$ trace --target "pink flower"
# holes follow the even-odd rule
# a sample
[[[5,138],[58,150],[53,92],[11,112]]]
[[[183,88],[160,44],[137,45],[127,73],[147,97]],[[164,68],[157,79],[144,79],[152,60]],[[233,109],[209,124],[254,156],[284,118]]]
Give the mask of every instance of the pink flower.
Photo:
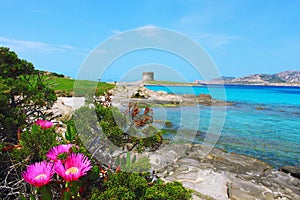
[[[80,153],[77,154],[73,153],[65,160],[64,164],[59,160],[55,163],[55,167],[54,168],[57,174],[58,174],[62,177],[68,182],[77,180],[82,176],[86,174],[92,167],[90,160],[84,155]]]
[[[65,154],[69,154],[70,152],[71,147],[72,149],[73,144],[62,144],[57,146],[56,146],[49,150],[47,154],[46,155],[47,158],[55,162],[59,160],[59,156]]]
[[[24,180],[30,184],[34,185],[36,187],[40,187],[47,184],[51,181],[51,179],[55,172],[53,169],[53,163],[49,163],[45,161],[41,161],[43,162],[37,162],[28,166],[26,170],[27,171],[22,172],[22,176]]]
[[[36,125],[40,126],[41,128],[46,129],[51,128],[53,126],[53,122],[45,120],[38,119],[36,122]]]

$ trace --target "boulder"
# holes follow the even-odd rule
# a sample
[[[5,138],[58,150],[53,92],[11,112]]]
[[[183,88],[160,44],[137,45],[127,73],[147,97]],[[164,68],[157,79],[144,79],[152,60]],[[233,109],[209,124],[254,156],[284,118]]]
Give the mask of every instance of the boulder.
[[[65,122],[70,120],[71,119],[74,112],[73,108],[71,106],[67,105],[65,105],[64,101],[62,99],[58,99],[50,110],[48,110],[48,113],[52,113],[52,118],[53,120],[58,122],[60,121]]]

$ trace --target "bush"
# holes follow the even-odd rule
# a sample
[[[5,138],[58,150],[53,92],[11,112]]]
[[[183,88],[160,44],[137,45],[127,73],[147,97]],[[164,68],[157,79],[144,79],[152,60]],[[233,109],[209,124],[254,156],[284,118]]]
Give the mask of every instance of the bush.
[[[147,124],[145,123],[140,126],[138,126],[134,123],[138,122],[143,121],[144,114],[139,116],[139,121],[133,121],[136,119],[132,119],[130,114],[121,113],[117,108],[113,107],[105,107],[97,103],[96,108],[96,113],[98,118],[100,122],[100,126],[105,134],[115,145],[123,148],[125,144],[129,143],[133,144],[132,148],[127,150],[133,150],[134,147],[136,147],[137,151],[140,152],[147,150],[151,151],[155,150],[159,147],[162,142],[162,138],[161,133],[157,131],[156,127],[149,123]],[[134,117],[138,116],[136,113]]]
[[[8,142],[15,142],[17,138],[17,133],[18,129],[22,129],[28,126],[28,120],[31,120],[37,117],[43,117],[42,109],[51,107],[56,99],[56,96],[53,90],[46,85],[41,74],[34,70],[33,64],[24,60],[19,59],[16,53],[5,47],[0,47],[0,90],[1,94],[0,103],[0,130],[2,139]]]
[[[191,198],[191,191],[184,188],[181,183],[177,182],[173,182],[165,183],[160,182],[151,187],[146,190],[146,193],[143,199],[146,200],[186,200]]]
[[[108,181],[103,184],[99,189],[95,189],[92,191],[91,200],[114,200],[118,199],[127,200],[134,200],[138,199],[143,200],[185,200],[191,198],[191,192],[183,187],[181,183],[177,182],[171,183],[164,183],[161,181],[150,186],[146,178],[136,173],[131,173],[119,172],[121,173],[110,174]]]
[[[21,133],[20,143],[21,147],[20,149],[14,149],[12,158],[13,157],[16,161],[21,162],[27,161],[28,163],[24,163],[27,164],[31,162],[37,162],[46,159],[45,153],[46,154],[47,153],[49,149],[58,144],[57,138],[57,134],[55,133],[54,128],[44,129],[36,125],[34,125],[31,129]]]

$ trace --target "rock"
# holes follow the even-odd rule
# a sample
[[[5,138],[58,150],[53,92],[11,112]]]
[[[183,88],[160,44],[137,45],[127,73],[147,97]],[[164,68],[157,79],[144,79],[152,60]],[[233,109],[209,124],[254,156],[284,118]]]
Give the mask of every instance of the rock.
[[[266,110],[266,108],[259,106],[258,106],[254,109],[259,110]]]
[[[300,179],[300,167],[292,166],[285,166],[280,169],[280,170],[286,173],[288,173],[292,175],[292,176],[297,178]]]
[[[140,87],[135,91],[133,91],[133,93],[131,97],[132,98],[145,99],[149,98],[148,90],[144,87]]]
[[[180,181],[186,188],[194,190],[193,197],[195,199],[237,199],[241,200],[262,199],[287,199],[300,200],[300,180],[292,176],[281,171],[275,170],[268,164],[253,157],[226,152],[219,149],[212,149],[208,155],[203,159],[203,147],[198,144],[174,144],[170,146],[167,145],[155,152],[148,153],[150,162],[161,178],[166,181]]]
[[[52,118],[56,121],[60,121],[64,122],[68,121],[72,118],[73,112],[74,112],[72,107],[67,105],[65,105],[64,101],[62,99],[58,99],[54,104],[52,108],[46,112],[51,113],[52,113]]]
[[[155,171],[160,172],[168,166],[173,165],[175,161],[176,162],[178,158],[182,157],[190,148],[190,146],[188,145],[171,144],[166,146],[165,146],[154,152],[149,153],[148,156],[150,160],[150,163],[153,167]]]
[[[213,99],[209,94],[202,94],[198,96],[188,94],[184,95],[169,94],[169,93],[162,91],[153,91],[146,88],[142,85],[132,85],[130,86],[119,86],[115,88],[112,92],[113,96],[113,105],[124,106],[130,102],[128,101],[138,102],[142,104],[161,104],[166,106],[171,105],[195,105],[200,104],[208,106],[229,106],[233,104],[228,102]]]
[[[199,94],[197,98],[198,102],[199,103],[205,105],[211,105],[212,101],[212,99],[211,95],[207,94],[200,94],[200,96]]]

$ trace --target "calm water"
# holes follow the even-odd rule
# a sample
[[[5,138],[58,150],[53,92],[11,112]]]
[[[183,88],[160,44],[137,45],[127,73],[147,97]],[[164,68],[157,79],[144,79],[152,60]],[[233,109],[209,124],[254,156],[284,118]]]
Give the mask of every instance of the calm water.
[[[240,153],[254,156],[263,160],[271,164],[276,167],[287,165],[296,165],[300,167],[300,87],[284,87],[262,86],[246,86],[228,85],[223,88],[219,86],[211,86],[210,89],[200,86],[189,87],[183,86],[147,86],[147,88],[156,91],[160,90],[178,94],[195,94],[197,95],[202,93],[211,94],[214,98],[234,102],[234,105],[226,107],[225,123],[218,142],[216,146],[232,152]],[[204,106],[194,107],[196,106],[188,106],[184,107],[180,107],[164,108],[165,114],[165,118],[180,127],[187,130],[194,130],[193,120],[200,119],[199,126],[197,124],[197,129],[201,132],[208,132],[212,114],[212,108]],[[193,142],[201,143],[203,137],[197,135]],[[188,116],[183,116],[188,120],[182,120],[182,110],[188,113]],[[214,107],[214,111],[224,110],[224,107]],[[161,111],[157,107],[157,111],[154,110],[155,115],[160,115]],[[221,92],[225,90],[226,98]],[[194,112],[197,108],[200,112]]]

